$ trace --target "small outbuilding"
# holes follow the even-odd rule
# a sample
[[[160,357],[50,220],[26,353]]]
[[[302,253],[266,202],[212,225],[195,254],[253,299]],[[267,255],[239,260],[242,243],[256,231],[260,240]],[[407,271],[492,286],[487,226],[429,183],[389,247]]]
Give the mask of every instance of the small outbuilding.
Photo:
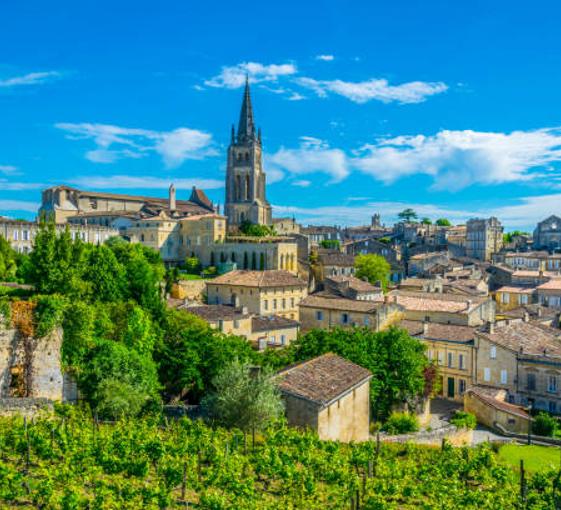
[[[321,440],[335,440],[344,442],[369,440],[370,399],[369,382],[372,376],[370,371],[331,352],[285,369],[278,374],[278,386],[284,399],[287,419],[290,426],[312,429],[317,432]]]

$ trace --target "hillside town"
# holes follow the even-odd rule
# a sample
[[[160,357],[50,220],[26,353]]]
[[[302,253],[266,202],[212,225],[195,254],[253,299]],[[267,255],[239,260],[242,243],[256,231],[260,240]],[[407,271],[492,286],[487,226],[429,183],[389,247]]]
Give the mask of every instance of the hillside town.
[[[437,368],[436,397],[473,413],[480,424],[499,433],[529,433],[532,411],[561,414],[561,217],[552,214],[539,223],[533,233],[507,232],[498,218],[469,218],[463,225],[453,225],[445,218],[419,218],[412,208],[400,212],[400,221],[391,226],[383,224],[384,211],[372,211],[370,224],[358,227],[300,224],[295,217],[274,217],[266,196],[267,184],[262,159],[262,138],[254,120],[250,84],[246,79],[238,126],[232,130],[227,156],[224,210],[210,201],[203,189],[192,188],[188,200],[179,200],[173,182],[166,198],[107,193],[58,185],[44,190],[36,222],[0,218],[0,233],[17,254],[29,255],[45,222],[51,222],[60,236],[67,232],[73,241],[99,245],[116,238],[157,251],[172,278],[166,306],[200,318],[215,330],[242,338],[257,352],[284,349],[308,331],[365,328],[377,333],[397,326],[424,345],[426,358]],[[331,353],[282,372],[280,388],[285,396],[288,424],[314,428],[321,438],[358,441],[369,439],[369,372]],[[80,394],[56,365],[57,355],[41,353],[36,375],[28,378],[26,396],[59,400],[76,400]],[[14,337],[2,332],[1,398],[17,395],[19,366],[9,344]],[[325,422],[320,417],[324,408],[332,416]],[[44,382],[52,371],[57,377]]]

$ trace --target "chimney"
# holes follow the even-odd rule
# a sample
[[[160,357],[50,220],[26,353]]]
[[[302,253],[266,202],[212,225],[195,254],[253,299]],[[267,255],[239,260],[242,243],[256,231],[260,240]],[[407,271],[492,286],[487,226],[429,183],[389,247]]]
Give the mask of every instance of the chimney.
[[[169,209],[171,212],[175,212],[176,208],[176,192],[174,184],[172,183],[169,188]]]
[[[423,324],[423,336],[427,336],[428,334],[428,327],[429,325],[427,321],[424,321]]]
[[[523,319],[525,323],[528,323],[530,319],[530,316],[527,310],[526,312],[525,310],[524,314]]]

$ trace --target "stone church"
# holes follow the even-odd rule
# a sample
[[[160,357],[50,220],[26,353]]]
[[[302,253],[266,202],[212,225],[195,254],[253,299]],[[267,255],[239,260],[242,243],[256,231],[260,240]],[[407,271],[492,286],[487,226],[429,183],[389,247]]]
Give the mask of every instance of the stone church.
[[[263,169],[261,131],[256,132],[248,80],[246,79],[245,89],[237,133],[232,125],[231,141],[228,152],[226,183],[226,191],[225,214],[228,220],[228,225],[231,230],[236,230],[245,220],[255,224],[272,225],[272,209],[266,198],[266,176]]]

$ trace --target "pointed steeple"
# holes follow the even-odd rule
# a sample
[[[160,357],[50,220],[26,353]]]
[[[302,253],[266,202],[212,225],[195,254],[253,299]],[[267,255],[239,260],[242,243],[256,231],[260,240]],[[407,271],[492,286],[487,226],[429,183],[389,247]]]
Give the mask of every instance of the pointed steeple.
[[[243,101],[240,114],[240,117],[237,135],[237,139],[238,143],[243,143],[255,139],[255,131],[250,92],[249,79],[248,75],[246,75],[245,89]]]

